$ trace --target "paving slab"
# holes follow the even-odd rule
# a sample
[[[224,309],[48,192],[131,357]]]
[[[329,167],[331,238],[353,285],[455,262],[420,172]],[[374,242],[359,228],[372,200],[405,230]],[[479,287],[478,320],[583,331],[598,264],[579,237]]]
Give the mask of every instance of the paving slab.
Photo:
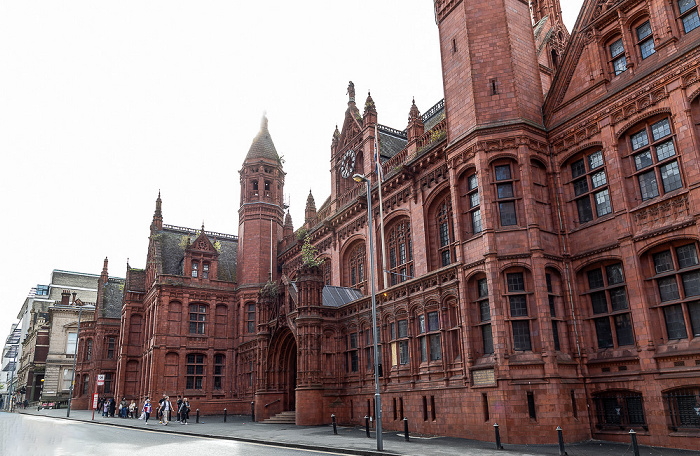
[[[410,441],[406,442],[402,433],[387,430],[383,434],[384,452],[376,451],[376,435],[373,430],[367,439],[364,427],[354,427],[338,426],[338,434],[334,436],[331,425],[315,426],[298,426],[290,424],[272,424],[250,421],[250,416],[228,415],[225,424],[223,415],[201,416],[200,423],[196,423],[194,415],[187,426],[172,420],[166,427],[152,417],[147,425],[141,420],[103,417],[97,412],[92,420],[92,411],[80,410],[71,410],[70,417],[66,418],[66,409],[19,409],[20,413],[113,426],[140,428],[167,433],[189,434],[213,438],[235,440],[247,442],[271,444],[287,447],[361,455],[396,455],[417,456],[434,455],[457,456],[492,456],[508,454],[522,456],[559,455],[558,445],[517,445],[503,444],[504,450],[497,451],[493,442],[437,436],[411,436]],[[566,443],[567,456],[610,456],[633,455],[631,444],[624,444],[591,440],[586,442]],[[640,446],[640,456],[700,456],[700,451],[682,450]]]

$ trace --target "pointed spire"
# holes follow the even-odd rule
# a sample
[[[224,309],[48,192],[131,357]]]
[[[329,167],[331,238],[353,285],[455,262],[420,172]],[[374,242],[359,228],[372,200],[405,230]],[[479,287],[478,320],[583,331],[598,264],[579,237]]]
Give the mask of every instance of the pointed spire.
[[[293,225],[290,213],[288,210],[285,219],[283,229],[283,239],[287,239],[289,237],[293,236]]]
[[[285,227],[288,226],[293,226],[292,223],[292,219],[289,211],[287,211],[287,213],[285,217]]]
[[[368,95],[365,104],[363,118],[363,122],[364,126],[375,124],[377,121],[377,113],[375,104],[373,100],[369,91],[368,90]]]
[[[310,188],[309,196],[308,194],[306,205],[305,214],[305,223],[309,222],[316,217],[316,210],[315,201]]]
[[[205,231],[204,225],[204,221],[202,221],[201,232],[203,235]]]
[[[158,231],[162,230],[162,224],[163,220],[162,213],[162,202],[160,193],[159,189],[158,196],[156,202],[156,207],[155,209],[151,226],[151,231]]]
[[[100,278],[100,282],[104,285],[108,280],[108,259],[106,256],[103,263],[103,268],[101,272]]]
[[[424,132],[424,124],[421,117],[420,112],[418,108],[415,103],[415,99],[413,99],[411,107],[409,111],[407,131],[407,138],[409,142],[417,140]]]
[[[244,161],[247,161],[253,159],[265,159],[272,160],[280,164],[280,159],[270,135],[268,128],[268,120],[266,115],[264,114],[261,120],[261,125],[260,130],[254,139]]]

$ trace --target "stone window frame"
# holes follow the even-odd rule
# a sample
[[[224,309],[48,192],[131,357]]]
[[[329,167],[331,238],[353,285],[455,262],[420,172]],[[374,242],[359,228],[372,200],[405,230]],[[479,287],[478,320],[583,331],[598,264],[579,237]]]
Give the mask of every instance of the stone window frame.
[[[212,381],[212,386],[215,391],[219,391],[223,389],[225,375],[226,357],[223,353],[214,353],[214,361]]]
[[[447,193],[436,206],[435,219],[437,228],[436,239],[437,254],[439,267],[448,266],[456,261],[454,245],[455,241],[452,204],[450,193]]]
[[[467,288],[471,290],[474,327],[477,331],[479,335],[478,342],[474,345],[481,349],[481,353],[485,356],[493,355],[494,351],[492,324],[493,313],[491,309],[491,302],[489,294],[488,279],[484,273],[480,273],[470,279],[471,285]]]
[[[407,315],[401,315],[389,323],[390,333],[390,342],[392,357],[392,369],[404,367],[410,365],[410,342],[409,321]],[[394,360],[396,360],[396,364],[394,364]]]
[[[92,355],[93,347],[94,343],[92,338],[88,338],[85,342],[85,347],[84,360],[87,361],[91,361],[92,359]]]
[[[627,52],[625,40],[622,34],[617,30],[604,41],[604,47],[606,58],[608,62],[611,77],[616,77],[626,72],[630,67],[630,63],[627,58]]]
[[[114,359],[115,357],[116,343],[116,337],[112,336],[107,336],[105,339],[105,355],[106,359]]]
[[[652,56],[656,51],[655,47],[654,30],[651,24],[650,17],[645,14],[644,15],[636,19],[632,24],[630,28],[630,32],[637,51],[640,62]],[[642,29],[646,26],[648,26],[648,34],[642,35],[645,30]],[[651,47],[649,48],[649,43],[651,43]]]
[[[352,244],[346,252],[346,261],[345,261],[347,277],[347,286],[354,288],[360,288],[366,283],[367,267],[366,268],[367,259],[365,241],[357,241]]]
[[[199,261],[195,260],[192,260],[191,263],[191,274],[190,274],[192,278],[198,278],[199,276]]]
[[[566,322],[563,301],[564,297],[561,274],[556,269],[550,268],[545,268],[545,280],[552,327],[552,334],[554,347],[555,351],[562,351],[563,342],[565,342],[566,332]]]
[[[443,317],[440,313],[438,303],[432,303],[432,304],[414,314],[417,353],[419,356],[419,363],[423,365],[442,362],[443,355],[442,342]]]
[[[206,362],[207,358],[204,353],[194,352],[185,354],[185,377],[186,381],[185,388],[187,390],[205,390]]]
[[[519,207],[522,199],[520,184],[519,165],[513,158],[501,158],[493,161],[490,165],[492,170],[493,180],[492,184],[493,188],[493,199],[498,217],[499,226],[503,228],[520,227],[523,220],[519,220],[518,213],[522,213]],[[505,207],[512,207],[513,214],[513,223],[504,223]],[[502,173],[508,168],[507,175]],[[510,192],[506,189],[510,188]]]
[[[675,10],[677,14],[677,19],[681,29],[682,29],[685,35],[700,27],[700,17],[698,14],[698,7],[697,0],[677,0],[673,2]]]
[[[89,374],[86,374],[82,376],[82,387],[79,392],[81,396],[84,396],[89,394],[89,382],[90,378]]]
[[[409,217],[403,217],[391,223],[386,231],[388,273],[390,277],[388,286],[392,286],[410,279],[414,277],[414,266],[413,247],[411,235],[411,226]]]
[[[619,259],[607,259],[590,265],[583,269],[580,274],[584,290],[583,295],[587,303],[585,307],[587,310],[585,320],[589,322],[591,330],[591,335],[595,335],[595,345],[598,350],[615,349],[622,347],[634,346],[636,339],[634,332],[634,323],[628,295],[624,263]],[[614,283],[611,278],[616,266],[620,266],[622,273],[622,280]],[[623,295],[626,307],[617,309],[615,302]],[[628,328],[631,333],[629,344],[625,338],[623,330]],[[595,307],[601,305],[601,298],[604,298],[605,310]]]
[[[685,278],[694,273],[697,278],[700,274],[700,263],[682,265],[679,256],[679,249],[693,246],[695,251],[695,261],[700,261],[700,251],[697,240],[682,239],[665,243],[650,250],[643,255],[643,259],[647,272],[646,281],[653,283],[654,295],[654,304],[650,307],[655,310],[665,341],[687,340],[700,338],[700,294],[690,295],[687,290]],[[657,262],[661,263],[662,255],[668,252],[671,260],[670,269],[657,268]],[[671,291],[675,290],[678,296],[674,299],[663,299],[662,287],[670,287]],[[671,330],[673,322],[678,323],[678,316],[682,317],[683,325]],[[679,337],[672,337],[678,334],[683,334]]]
[[[581,151],[566,161],[564,166],[565,170],[565,175],[570,179],[564,182],[567,189],[567,203],[572,207],[571,213],[577,217],[579,225],[595,221],[613,213],[609,176],[604,151],[600,148],[594,148]],[[587,208],[590,212],[590,218],[582,220],[582,209],[585,213]],[[596,179],[602,173],[606,182],[597,184]],[[599,201],[599,195],[607,195],[607,201]],[[596,164],[596,154],[600,154],[600,164]],[[607,212],[602,211],[606,208],[605,202],[607,202]],[[584,164],[581,169],[579,163]],[[585,183],[585,190],[581,187]]]
[[[626,161],[626,178],[634,180],[634,199],[641,204],[685,188],[686,184],[675,129],[670,114],[666,113],[646,118],[627,129],[620,139],[621,158]],[[663,170],[675,163],[678,172],[677,176],[680,181],[680,185],[666,190],[666,184],[675,184],[675,178],[676,174],[664,176]],[[655,138],[654,131],[665,121],[667,121],[669,133]],[[670,143],[674,153],[659,159],[659,149]],[[647,193],[654,190],[655,194]]]
[[[535,352],[537,344],[533,337],[536,332],[532,330],[536,322],[536,314],[533,293],[534,286],[531,273],[528,269],[519,266],[515,266],[506,269],[502,274],[503,286],[503,297],[506,319],[510,326],[512,347],[512,352]],[[522,305],[524,298],[524,308]]]
[[[646,414],[644,410],[644,398],[641,392],[629,390],[605,390],[593,394],[592,399],[596,410],[594,410],[596,421],[595,425],[597,429],[608,429],[613,428],[627,429],[631,427],[638,427],[647,428]]]
[[[256,329],[256,307],[254,302],[248,302],[245,307],[246,317],[246,333],[251,334],[255,333]]]
[[[350,375],[358,374],[360,369],[359,350],[359,342],[360,336],[357,330],[353,332],[348,332],[345,339],[346,347],[346,373]]]
[[[189,325],[188,327],[190,335],[205,335],[206,333],[207,320],[206,316],[208,312],[208,305],[204,303],[190,303],[188,306],[188,319]]]
[[[476,170],[472,169],[467,174],[465,180],[465,185],[463,197],[466,203],[466,208],[467,219],[465,225],[468,227],[467,232],[467,236],[475,236],[480,234],[483,230],[483,226],[481,208],[481,196],[479,188],[479,178]]]

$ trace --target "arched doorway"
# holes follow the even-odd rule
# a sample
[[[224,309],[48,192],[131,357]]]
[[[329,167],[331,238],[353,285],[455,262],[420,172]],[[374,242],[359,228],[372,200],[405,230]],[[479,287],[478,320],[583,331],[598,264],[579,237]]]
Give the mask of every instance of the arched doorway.
[[[283,410],[295,410],[296,383],[297,375],[297,345],[296,340],[292,332],[287,328],[282,328],[273,338],[273,343],[271,344],[269,357],[271,378],[270,385],[272,389],[282,394],[282,400]]]

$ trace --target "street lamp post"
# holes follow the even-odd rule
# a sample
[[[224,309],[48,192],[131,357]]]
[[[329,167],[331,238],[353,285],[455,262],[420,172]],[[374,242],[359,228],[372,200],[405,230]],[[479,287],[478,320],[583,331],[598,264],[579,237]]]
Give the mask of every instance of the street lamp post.
[[[69,396],[67,412],[67,417],[70,417],[70,412],[73,392],[74,388],[75,372],[78,350],[79,336],[82,308],[82,304],[79,308],[79,317],[77,330],[73,366],[72,370],[71,383],[69,391]]]
[[[375,397],[375,412],[377,451],[383,451],[382,427],[382,421],[381,396],[379,390],[379,362],[378,341],[377,320],[376,303],[375,280],[375,272],[374,257],[372,215],[371,192],[370,181],[366,176],[359,174],[354,174],[352,179],[359,183],[363,181],[366,183],[368,214],[368,227],[370,259],[371,300],[372,304],[373,337],[374,359]]]

